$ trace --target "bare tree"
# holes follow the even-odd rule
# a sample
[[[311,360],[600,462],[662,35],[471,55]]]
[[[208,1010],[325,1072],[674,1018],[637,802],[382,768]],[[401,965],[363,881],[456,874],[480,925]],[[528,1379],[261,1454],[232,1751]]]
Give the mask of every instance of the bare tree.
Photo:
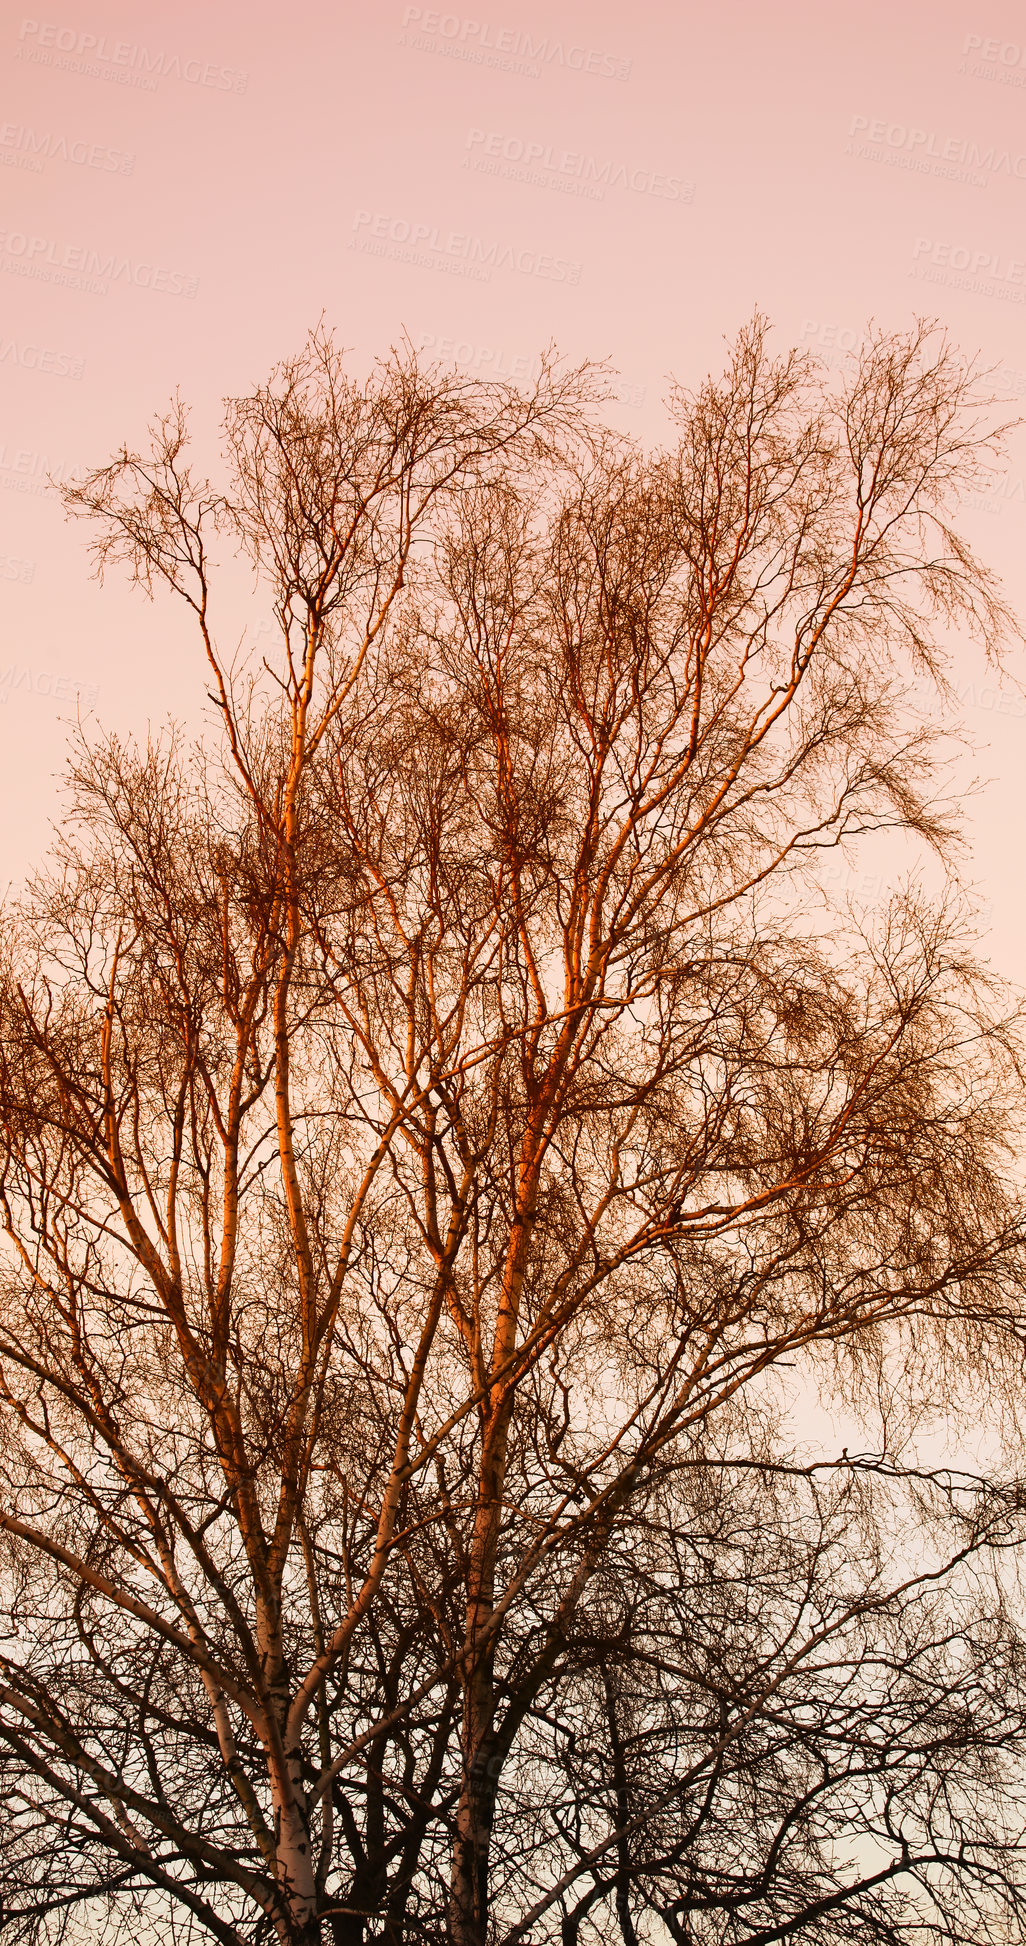
[[[511,1799],[493,1872],[494,1896],[523,1918],[508,1930],[515,1941],[557,1914],[562,1943],[661,1936],[680,1942],[865,1941],[1020,1939],[1026,1917],[1023,1875],[1024,1654],[1000,1589],[983,1565],[985,1550],[1021,1545],[1021,1507],[963,1477],[906,1475],[868,1459],[816,1469],[703,1452],[683,1461],[674,1488],[618,1532],[579,1612],[559,1673],[546,1686],[538,1719],[529,1723],[504,1788]],[[925,1512],[935,1545],[925,1548],[918,1520]]]
[[[607,1894],[630,1946],[637,1911],[675,1928],[704,1870],[687,1792],[767,1772],[747,1730],[784,1681],[769,1634],[689,1727],[683,1782],[670,1726],[660,1750],[670,1822],[638,1850],[615,1767],[644,1695],[645,1627],[599,1627],[603,1585],[636,1546],[642,1608],[675,1528],[681,1456],[713,1452],[719,1427],[765,1409],[775,1369],[831,1345],[929,1379],[929,1359],[994,1349],[1015,1330],[1023,1226],[1003,1176],[1020,1097],[1015,1036],[948,914],[903,893],[871,936],[809,903],[823,850],[888,827],[946,846],[935,731],[910,713],[908,674],[943,680],[944,630],[959,623],[995,645],[1010,618],[946,513],[988,454],[970,375],[930,332],[873,340],[846,394],[827,396],[801,357],[772,358],[757,320],[720,380],[674,398],[675,443],[650,458],[600,428],[594,376],[546,366],[532,395],[423,372],[404,352],[357,387],[324,337],[228,412],[225,490],[190,474],[180,409],[66,496],[98,524],[97,558],[184,600],[198,629],[222,736],[213,756],[173,734],[141,751],[115,739],[80,741],[56,861],[9,920],[1,989],[2,1214],[10,1247],[0,1326],[7,1599],[0,1725],[12,1785],[7,1907],[27,1938],[88,1899],[177,1916],[227,1942],[447,1938],[457,1946],[578,1928]],[[225,656],[209,550],[217,538],[248,556],[280,645],[261,671]],[[730,1937],[772,1938],[777,1893],[797,1926],[796,1839],[786,1834]],[[805,1821],[811,1911],[846,1885],[812,1806]],[[948,1569],[1006,1536],[1015,1505],[1000,1495],[947,1556]],[[525,1775],[550,1819],[571,1787],[588,1842],[524,1824]],[[873,1572],[843,1599],[847,1648],[886,1604]],[[1015,1665],[1011,1637],[975,1631],[969,1669]],[[579,1705],[588,1779],[563,1757],[566,1710]],[[795,1621],[794,1670],[815,1648],[815,1603]],[[700,1573],[675,1593],[680,1625],[708,1599]],[[507,1866],[521,1842],[539,1862],[533,1890]],[[899,1575],[887,1626],[900,1632],[913,1600]],[[965,1738],[965,1792],[990,1732]]]

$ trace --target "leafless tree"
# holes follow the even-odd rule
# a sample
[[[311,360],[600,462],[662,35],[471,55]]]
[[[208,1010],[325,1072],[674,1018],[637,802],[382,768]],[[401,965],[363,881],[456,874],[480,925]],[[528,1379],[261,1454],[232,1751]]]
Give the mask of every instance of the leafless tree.
[[[588,1940],[670,1938],[678,1942],[814,1942],[1021,1938],[1024,1924],[1023,1652],[999,1588],[981,1568],[983,1547],[1021,1545],[1021,1509],[951,1475],[911,1479],[868,1459],[807,1470],[749,1459],[711,1465],[708,1450],[686,1463],[674,1490],[619,1531],[577,1617],[573,1636],[503,1788],[518,1801],[493,1868],[496,1898],[526,1918],[508,1930],[515,1941],[557,1912],[563,1946]],[[925,1550],[918,1526],[926,1487],[935,1546]],[[938,1550],[937,1511],[946,1502],[945,1542]]]
[[[240,1941],[538,1939],[617,1923],[630,1946],[656,1915],[679,1938],[842,1937],[901,1938],[896,1896],[839,1863],[845,1825],[890,1841],[889,1874],[949,1874],[948,1907],[981,1938],[1013,1840],[978,1800],[1019,1744],[1015,1631],[967,1610],[963,1674],[950,1669],[939,1586],[1012,1536],[1015,1494],[946,1495],[957,1534],[930,1574],[840,1573],[839,1514],[797,1481],[792,1513],[756,1435],[724,1501],[725,1434],[769,1411],[775,1372],[828,1347],[928,1388],[944,1359],[1001,1358],[1021,1307],[1022,1223],[1005,1175],[1021,1102],[1015,1035],[947,910],[903,892],[871,933],[813,898],[823,851],[887,828],[945,847],[936,731],[913,714],[909,675],[944,680],[945,631],[959,624],[995,647],[1011,619],[948,514],[990,453],[970,374],[931,332],[873,339],[846,393],[829,395],[800,356],[773,358],[756,320],[719,380],[673,397],[674,443],[650,457],[601,428],[595,375],[547,365],[532,395],[424,371],[403,351],[358,387],[325,337],[227,412],[224,491],[190,473],[180,409],[66,496],[98,525],[97,558],[182,599],[198,630],[221,738],[206,755],[175,732],[143,748],[83,737],[54,863],[9,918],[0,991],[1,1204],[9,1247],[0,1315],[6,1596],[0,1729],[10,1783],[6,1902],[13,1938],[48,1932],[85,1900]],[[215,599],[217,545],[246,556],[279,646],[261,667],[232,659]],[[746,1506],[750,1546],[722,1632],[722,1681],[698,1673],[719,1609],[728,1508]],[[909,1762],[872,1770],[889,1711]]]

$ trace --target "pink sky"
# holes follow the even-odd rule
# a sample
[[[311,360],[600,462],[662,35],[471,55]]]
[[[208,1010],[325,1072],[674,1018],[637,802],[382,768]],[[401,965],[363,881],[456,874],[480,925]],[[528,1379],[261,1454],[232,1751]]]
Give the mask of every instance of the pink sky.
[[[1026,17],[1004,0],[830,6],[539,4],[515,0],[450,13],[383,1],[359,10],[295,0],[287,8],[46,2],[33,16],[8,9],[0,33],[4,80],[0,143],[0,334],[3,642],[0,646],[0,883],[17,880],[44,846],[69,709],[77,692],[108,723],[134,729],[193,708],[200,676],[192,642],[174,612],[88,580],[83,535],[36,486],[46,471],[76,471],[137,438],[177,384],[194,404],[200,445],[213,455],[221,395],[254,383],[324,312],[362,367],[401,333],[480,370],[523,371],[550,338],[572,357],[610,356],[624,376],[619,423],[658,440],[667,374],[696,381],[756,305],[781,333],[838,360],[870,316],[893,328],[926,311],[1004,373],[1005,389],[1026,403]],[[996,963],[1018,975],[1026,920],[1020,886],[1026,699],[997,691],[967,654],[959,669],[965,719],[990,782],[973,810],[974,875],[991,915]],[[1019,434],[1004,489],[964,513],[965,527],[1026,611],[1026,443]]]

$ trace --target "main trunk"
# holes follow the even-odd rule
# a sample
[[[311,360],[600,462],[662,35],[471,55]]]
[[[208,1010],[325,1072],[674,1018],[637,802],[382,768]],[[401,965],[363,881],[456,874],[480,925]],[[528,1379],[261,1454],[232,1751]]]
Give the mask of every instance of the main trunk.
[[[458,1806],[451,1893],[450,1927],[453,1946],[485,1946],[487,1934],[489,1854],[497,1784],[498,1760],[493,1737],[493,1660],[490,1648],[473,1668],[467,1685],[463,1724],[464,1778]]]
[[[487,1938],[489,1853],[500,1760],[494,1733],[494,1670],[496,1643],[491,1629],[509,1406],[504,1405],[486,1431],[477,1515],[470,1558],[464,1647],[468,1658],[463,1701],[462,1743],[463,1779],[457,1814],[450,1907],[450,1930],[453,1946],[484,1946]]]
[[[320,1946],[322,1934],[311,1842],[306,1818],[294,1801],[279,1810],[277,1844],[278,1876],[289,1918],[291,1946]]]
[[[467,1658],[463,1710],[463,1779],[457,1815],[450,1908],[450,1934],[454,1946],[484,1946],[487,1938],[490,1842],[502,1755],[495,1734],[494,1668],[497,1643],[493,1628],[495,1586],[514,1388],[505,1382],[483,1411],[481,1458],[473,1536],[469,1555],[464,1649]],[[515,1345],[525,1271],[538,1194],[541,1110],[536,1103],[522,1149],[517,1214],[511,1233],[492,1350],[492,1370],[502,1373]]]

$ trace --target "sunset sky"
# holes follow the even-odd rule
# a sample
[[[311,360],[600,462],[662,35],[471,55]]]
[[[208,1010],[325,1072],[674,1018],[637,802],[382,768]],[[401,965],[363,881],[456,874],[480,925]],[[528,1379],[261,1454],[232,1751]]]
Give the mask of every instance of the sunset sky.
[[[963,0],[912,6],[618,5],[482,1],[475,14],[396,6],[89,4],[21,17],[9,9],[0,44],[4,75],[0,333],[3,641],[0,659],[2,882],[17,881],[43,849],[65,732],[77,696],[106,723],[139,732],[175,713],[195,721],[202,684],[186,622],[165,603],[149,608],[114,576],[102,592],[89,579],[84,537],[42,488],[47,471],[64,478],[136,440],[176,386],[193,405],[201,461],[215,469],[220,397],[252,385],[324,315],[363,369],[404,331],[430,354],[480,372],[525,377],[550,339],[571,358],[609,358],[620,372],[616,422],[648,442],[662,438],[667,376],[695,383],[756,306],[771,316],[782,342],[807,344],[837,369],[870,318],[897,329],[926,312],[994,368],[1013,415],[1026,408],[1026,33],[1021,8]],[[973,867],[999,967],[1018,975],[1024,926],[1020,874],[1026,697],[1000,689],[965,648],[955,670],[978,773],[989,780],[972,813]],[[963,515],[964,527],[1025,610],[1026,442],[1017,433],[1006,477]],[[882,896],[889,866],[868,858],[851,889]],[[255,638],[263,616],[241,587],[236,632]]]

